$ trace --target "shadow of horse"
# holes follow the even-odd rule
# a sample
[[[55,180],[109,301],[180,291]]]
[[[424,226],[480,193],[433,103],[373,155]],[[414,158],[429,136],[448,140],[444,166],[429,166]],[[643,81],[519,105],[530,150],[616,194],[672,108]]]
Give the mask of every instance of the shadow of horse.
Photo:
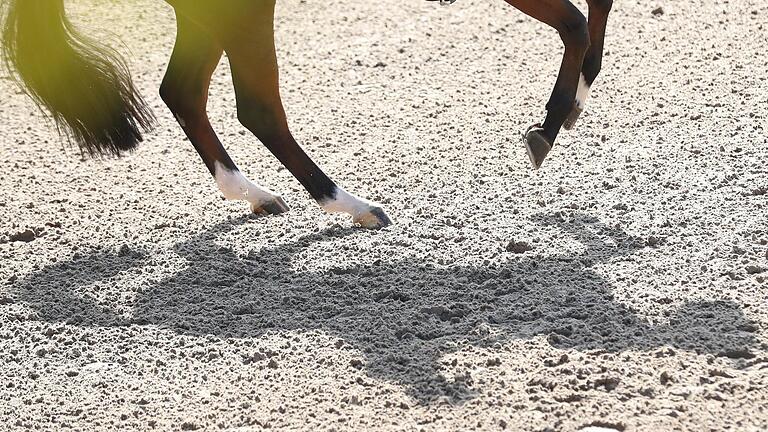
[[[614,299],[611,283],[592,268],[595,264],[628,257],[646,245],[641,240],[579,213],[569,220],[551,216],[538,216],[538,223],[557,228],[584,246],[581,253],[558,255],[521,254],[482,267],[440,266],[413,260],[376,261],[366,266],[339,266],[324,270],[297,270],[292,261],[313,244],[359,235],[357,230],[333,228],[288,243],[239,255],[215,241],[248,219],[223,223],[175,246],[175,252],[187,263],[186,268],[138,289],[129,311],[114,311],[114,303],[100,297],[102,287],[123,292],[118,276],[150,266],[148,255],[134,252],[113,254],[100,252],[48,266],[17,283],[16,297],[34,309],[40,320],[86,326],[154,325],[188,335],[227,338],[258,338],[274,331],[319,331],[342,339],[361,352],[365,359],[361,366],[369,376],[402,384],[422,404],[444,397],[459,400],[472,396],[465,383],[447,381],[440,372],[442,357],[470,344],[481,347],[544,335],[554,347],[588,351],[619,352],[625,350],[647,350],[667,346],[694,352],[738,357],[756,343],[752,334],[738,330],[749,324],[739,305],[729,301],[697,301],[684,303],[662,324],[650,324],[642,315]]]

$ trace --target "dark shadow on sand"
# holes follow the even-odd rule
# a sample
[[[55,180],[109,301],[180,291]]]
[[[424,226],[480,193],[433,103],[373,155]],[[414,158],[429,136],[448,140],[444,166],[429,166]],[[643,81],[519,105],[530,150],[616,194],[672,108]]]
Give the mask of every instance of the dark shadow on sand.
[[[138,291],[130,320],[111,310],[108,301],[99,301],[82,288],[97,283],[108,287],[119,273],[149,265],[146,253],[109,254],[98,253],[49,266],[17,283],[16,299],[32,306],[41,320],[87,326],[157,325],[187,335],[213,335],[223,338],[257,338],[272,330],[318,330],[345,340],[365,356],[364,368],[370,376],[401,383],[423,404],[444,396],[460,400],[470,395],[465,385],[442,378],[440,357],[468,344],[484,346],[546,334],[550,344],[560,348],[614,352],[672,346],[683,350],[735,357],[747,355],[755,342],[753,334],[738,329],[751,327],[738,304],[728,301],[688,302],[672,313],[667,324],[653,325],[613,298],[612,284],[590,267],[623,256],[628,258],[645,243],[590,217],[578,214],[566,221],[553,216],[541,217],[540,223],[560,228],[562,235],[577,239],[585,248],[580,254],[541,256],[530,254],[511,256],[507,261],[482,268],[453,266],[446,268],[415,261],[384,262],[364,267],[336,268],[321,272],[296,272],[291,265],[292,258],[314,243],[357,234],[355,229],[332,229],[272,248],[264,248],[240,257],[214,241],[247,219],[223,223],[174,247],[189,264],[184,270]]]

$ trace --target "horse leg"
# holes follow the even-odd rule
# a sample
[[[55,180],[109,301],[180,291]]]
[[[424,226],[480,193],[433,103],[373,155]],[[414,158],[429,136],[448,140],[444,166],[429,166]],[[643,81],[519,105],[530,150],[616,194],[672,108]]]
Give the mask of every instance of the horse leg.
[[[237,104],[238,118],[298,180],[326,212],[350,213],[355,223],[367,228],[379,228],[390,224],[390,220],[378,205],[357,197],[338,186],[318,167],[296,142],[289,129],[279,90],[278,67],[275,50],[273,29],[274,11],[274,1],[254,2],[250,0],[242,0],[238,2],[227,3],[220,15],[205,17],[199,14],[199,19],[206,24],[206,29],[213,33],[222,43],[230,61]]]
[[[224,51],[219,44],[201,28],[183,16],[177,14],[177,36],[172,56],[160,89],[161,97],[172,112],[211,173],[224,197],[231,200],[244,200],[250,203],[252,211],[256,213],[277,214],[287,211],[288,207],[281,198],[271,191],[252,182],[241,173],[227,153],[212,127],[206,112],[206,108],[210,79]]]
[[[604,42],[608,16],[612,7],[612,0],[587,0],[589,7],[589,18],[588,23],[590,39],[590,46],[585,57],[577,93],[574,105],[564,125],[565,129],[569,130],[573,128],[579,116],[583,111],[588,97],[590,89],[599,74],[601,69],[604,47]]]
[[[536,170],[540,167],[553,145],[561,128],[572,108],[576,95],[585,54],[590,44],[587,20],[579,10],[569,0],[505,0],[506,2],[532,17],[552,27],[557,30],[565,46],[565,50],[557,80],[554,89],[546,106],[547,114],[544,123],[540,126],[531,127],[526,134],[526,147],[533,166]]]

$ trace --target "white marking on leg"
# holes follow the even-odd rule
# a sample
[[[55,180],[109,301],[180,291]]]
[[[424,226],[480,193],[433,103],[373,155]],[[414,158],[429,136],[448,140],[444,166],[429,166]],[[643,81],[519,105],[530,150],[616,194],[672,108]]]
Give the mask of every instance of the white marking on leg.
[[[340,187],[337,187],[333,198],[320,202],[321,207],[328,213],[347,213],[353,216],[356,221],[371,210],[372,203],[366,200],[349,193]]]
[[[237,170],[230,170],[218,161],[214,163],[215,169],[214,177],[218,187],[226,199],[233,200],[242,200],[247,201],[257,208],[268,202],[272,201],[276,198],[276,194],[270,190],[254,183]]]
[[[579,108],[583,110],[585,106],[587,100],[589,96],[590,86],[588,85],[583,73],[581,73],[576,98],[576,104]]]
[[[390,222],[379,205],[358,197],[337,186],[333,198],[318,202],[324,210],[329,213],[345,213],[350,214],[353,218],[353,222],[365,228],[380,228],[389,224]]]

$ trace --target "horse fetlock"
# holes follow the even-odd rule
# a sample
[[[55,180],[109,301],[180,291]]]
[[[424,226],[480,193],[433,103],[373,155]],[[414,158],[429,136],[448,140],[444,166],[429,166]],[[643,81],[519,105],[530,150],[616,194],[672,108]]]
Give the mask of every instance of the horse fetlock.
[[[584,111],[583,107],[579,105],[578,101],[573,103],[574,105],[571,111],[566,118],[563,124],[563,128],[566,130],[572,130],[575,126],[578,119]]]
[[[554,113],[556,114],[560,113],[564,114],[570,111],[574,103],[574,96],[570,93],[564,90],[560,91],[556,91],[549,100],[546,105],[546,109],[550,114]]]
[[[578,84],[576,97],[570,112],[567,117],[563,125],[566,130],[573,130],[578,119],[585,109],[587,100],[589,96],[591,84],[591,81],[582,73]]]
[[[586,102],[589,96],[590,89],[590,85],[586,78],[583,72],[580,77],[575,103],[575,106],[583,110],[586,104]]]
[[[253,209],[260,209],[264,207],[268,207],[277,201],[282,202],[282,199],[272,191],[256,184],[251,181],[238,170],[228,168],[218,161],[215,164],[214,178],[220,191],[226,199],[248,201],[251,205]]]

